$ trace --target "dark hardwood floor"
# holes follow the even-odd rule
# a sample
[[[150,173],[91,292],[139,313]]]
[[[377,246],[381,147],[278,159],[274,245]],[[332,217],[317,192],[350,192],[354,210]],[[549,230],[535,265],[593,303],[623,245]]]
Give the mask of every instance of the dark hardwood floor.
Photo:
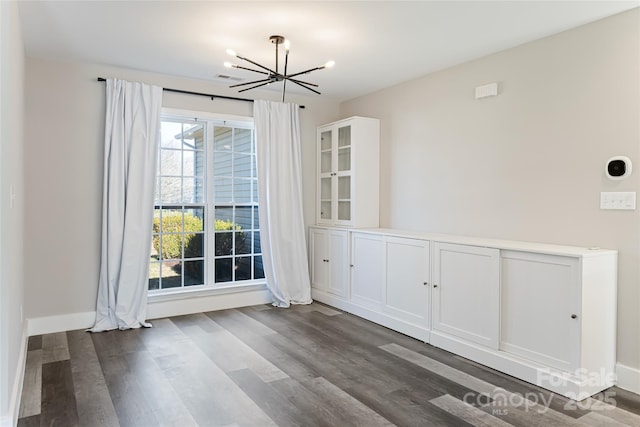
[[[153,320],[153,328],[92,334],[81,330],[30,337],[18,426],[130,426],[135,427],[158,426],[452,426],[640,426],[640,396],[614,387],[580,404],[351,315],[316,303],[287,309],[258,306]]]

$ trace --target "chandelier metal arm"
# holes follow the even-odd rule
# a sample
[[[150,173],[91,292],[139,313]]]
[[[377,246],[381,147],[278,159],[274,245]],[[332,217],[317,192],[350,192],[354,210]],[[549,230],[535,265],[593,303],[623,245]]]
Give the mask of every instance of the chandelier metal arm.
[[[254,86],[239,90],[238,92],[242,92],[257,88],[263,86],[270,84],[274,80],[270,80],[270,81],[265,82]]]
[[[285,77],[283,82],[282,101],[283,102],[285,101],[285,97],[286,85],[288,79],[286,75],[287,75],[288,58],[289,54],[289,50],[287,48],[285,51],[285,59],[284,70],[283,72]]]
[[[294,79],[287,79],[289,80],[293,83],[294,83],[308,90],[320,95],[321,94],[320,92],[305,85],[299,81]]]
[[[326,68],[323,66],[319,66],[307,70],[292,74],[286,77],[288,78],[293,77],[304,74],[309,73],[313,71],[320,70]]]
[[[267,82],[271,82],[275,80],[271,77],[270,77],[266,79],[256,80],[253,81],[240,83],[229,86],[231,88],[232,88],[249,85],[258,83]]]
[[[299,83],[300,83],[314,87],[319,87],[319,85],[312,83],[304,81],[298,79],[294,79],[289,76],[285,76],[286,79],[289,80],[296,81]]]
[[[257,73],[268,75],[271,74],[270,72],[262,71],[249,68],[238,65],[233,65],[234,68],[246,70],[251,71]]]
[[[268,71],[273,74],[280,74],[275,71],[258,63],[251,60],[245,57],[239,56],[238,54],[237,58],[248,62],[258,67]]]

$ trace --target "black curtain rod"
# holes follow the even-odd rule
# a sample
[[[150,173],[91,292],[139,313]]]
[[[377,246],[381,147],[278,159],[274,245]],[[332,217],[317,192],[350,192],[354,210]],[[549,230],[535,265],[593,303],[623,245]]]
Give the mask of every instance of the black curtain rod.
[[[254,103],[254,99],[235,97],[220,95],[210,94],[198,92],[167,88],[163,88],[163,91],[178,93],[192,95],[203,96],[210,97],[212,101],[217,98],[222,99],[239,101],[250,102]],[[97,80],[99,82],[103,82],[107,80],[102,77],[98,77]],[[299,108],[305,108],[305,105],[300,105]]]

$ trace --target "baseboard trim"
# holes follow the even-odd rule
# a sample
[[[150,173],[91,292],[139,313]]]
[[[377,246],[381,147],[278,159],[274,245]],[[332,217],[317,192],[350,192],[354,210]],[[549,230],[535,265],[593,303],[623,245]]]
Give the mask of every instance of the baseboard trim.
[[[71,330],[82,329],[91,327],[95,321],[95,311],[90,312],[84,312],[42,317],[28,319],[28,330],[29,336],[68,331]]]
[[[621,388],[635,393],[640,394],[640,369],[632,368],[622,364],[618,363],[616,365],[617,386]]]
[[[28,341],[28,330],[26,322],[25,322],[21,339],[21,346],[18,358],[18,362],[16,367],[17,371],[12,389],[11,396],[9,404],[8,413],[0,418],[0,427],[13,427],[17,425],[18,418],[19,414],[20,402],[21,397],[25,371]]]
[[[147,319],[151,320],[154,319],[175,316],[234,308],[271,303],[273,300],[271,293],[265,288],[260,289],[238,290],[237,292],[227,293],[205,296],[200,296],[189,298],[183,298],[172,300],[150,301],[147,310]]]
[[[243,307],[253,305],[266,304],[273,301],[271,294],[266,288],[261,287],[257,289],[248,289],[212,295],[184,297],[184,294],[178,298],[169,300],[165,299],[154,301],[149,301],[147,311],[147,319],[153,319],[211,311]],[[28,319],[28,336],[90,328],[95,322],[95,311],[34,318]]]

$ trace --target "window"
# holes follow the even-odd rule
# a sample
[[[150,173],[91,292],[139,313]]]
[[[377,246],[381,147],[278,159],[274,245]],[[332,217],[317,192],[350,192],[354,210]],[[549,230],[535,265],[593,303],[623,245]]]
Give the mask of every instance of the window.
[[[215,287],[251,284],[264,280],[259,231],[255,143],[252,122],[238,122],[167,115],[162,118],[153,225],[153,237],[149,269],[149,290],[155,292],[176,288]]]

